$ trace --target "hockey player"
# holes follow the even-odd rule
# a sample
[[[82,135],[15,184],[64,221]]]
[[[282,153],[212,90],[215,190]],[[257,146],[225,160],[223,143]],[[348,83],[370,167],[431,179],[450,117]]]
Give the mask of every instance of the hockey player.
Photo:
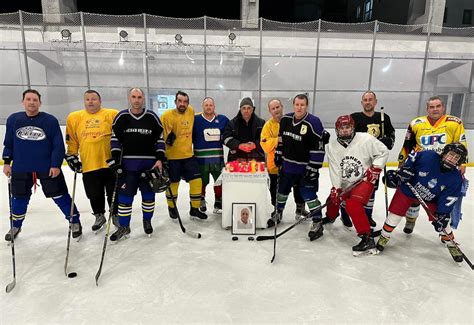
[[[439,156],[433,149],[419,152],[412,152],[401,168],[397,172],[400,183],[390,203],[389,212],[384,224],[381,235],[377,243],[377,250],[383,251],[389,240],[391,234],[413,203],[419,203],[415,196],[406,183],[410,183],[428,205],[430,212],[429,219],[437,232],[441,234],[441,238],[446,242],[448,250],[456,262],[463,262],[462,254],[449,239],[455,240],[449,221],[451,212],[460,195],[462,182],[462,176],[457,168],[467,160],[467,150],[463,144],[457,143],[446,144]]]
[[[361,100],[363,111],[352,113],[351,116],[355,122],[355,132],[366,132],[372,135],[379,140],[390,150],[393,148],[395,141],[395,130],[391,123],[390,117],[386,114],[383,114],[383,126],[382,123],[382,113],[374,111],[377,105],[377,99],[376,94],[372,91],[367,91],[363,93]],[[379,181],[375,182],[375,188],[365,208],[371,227],[375,227],[376,223],[372,218],[375,196],[376,190],[377,192]],[[341,211],[341,219],[347,222],[347,218],[345,218],[345,210],[344,207]],[[350,221],[346,225],[350,227]]]
[[[331,182],[333,186],[328,200],[327,213],[327,220],[332,223],[337,218],[341,202],[345,201],[346,210],[354,225],[358,235],[361,239],[360,243],[352,247],[354,257],[364,253],[375,253],[375,241],[370,237],[371,230],[368,217],[364,208],[372,195],[375,185],[388,158],[388,149],[384,144],[366,132],[355,132],[355,123],[351,116],[344,115],[339,117],[335,123],[337,139],[330,141],[327,152]]]
[[[264,125],[261,134],[260,144],[267,155],[266,158],[267,168],[270,180],[270,187],[271,203],[275,208],[276,202],[276,191],[279,168],[274,163],[275,153],[278,143],[278,136],[281,118],[283,114],[283,105],[279,99],[271,99],[268,103],[268,109],[271,117]],[[305,204],[297,185],[293,189],[293,193],[296,206],[295,218],[298,220],[302,216],[306,217],[308,213],[305,209]],[[271,217],[267,222],[268,227],[274,227],[274,222]]]
[[[411,151],[432,150],[439,154],[441,153],[445,145],[455,142],[459,142],[467,148],[465,132],[462,120],[457,117],[445,114],[445,105],[440,97],[435,96],[429,98],[426,104],[427,115],[418,117],[412,120],[409,125],[406,134],[404,143],[399,155],[399,167],[402,165]],[[405,227],[403,231],[408,234],[412,233],[420,210],[420,205],[416,202],[407,211]],[[465,174],[465,166],[460,166],[461,175]],[[454,221],[457,227],[459,219]]]
[[[240,159],[249,160],[254,159],[258,161],[265,161],[265,155],[263,150],[260,145],[260,138],[262,129],[265,121],[255,114],[255,108],[252,99],[248,97],[246,97],[241,100],[238,113],[227,125],[224,131],[224,144],[229,148],[229,152],[227,161],[234,161]]]
[[[177,91],[175,98],[176,108],[165,111],[161,118],[163,122],[164,132],[164,136],[166,144],[166,156],[168,160],[169,171],[169,175],[171,183],[170,188],[172,192],[168,189],[166,193],[169,213],[170,218],[177,219],[177,210],[173,202],[177,202],[179,182],[182,179],[189,183],[190,209],[189,213],[191,217],[195,217],[202,220],[207,219],[207,215],[199,210],[201,197],[202,183],[199,167],[197,160],[194,156],[192,139],[194,120],[194,110],[189,104],[189,96],[185,92]]]
[[[278,183],[277,203],[277,213],[273,216],[274,222],[280,222],[289,193],[294,185],[298,185],[301,195],[310,210],[309,212],[312,218],[312,223],[308,235],[311,241],[315,240],[323,235],[322,217],[321,211],[317,209],[321,204],[317,198],[317,193],[319,185],[319,168],[322,166],[324,158],[324,144],[323,137],[324,129],[319,118],[309,113],[308,112],[308,97],[304,94],[297,94],[293,100],[293,113],[289,113],[283,116],[280,121],[279,137],[278,146],[275,152],[275,164],[281,167]]]
[[[205,97],[202,103],[202,113],[195,115],[194,121],[193,134],[194,155],[197,159],[199,166],[202,182],[202,186],[200,204],[200,211],[204,212],[207,210],[205,198],[206,191],[206,187],[209,183],[211,173],[215,183],[220,175],[224,166],[223,153],[223,131],[228,122],[228,118],[221,114],[216,114],[214,100],[210,97]],[[214,185],[214,192],[215,197],[214,206],[214,213],[222,213],[222,185]]]
[[[160,119],[155,113],[144,108],[145,97],[143,91],[139,88],[132,88],[129,92],[129,109],[123,110],[115,117],[112,128],[111,149],[112,158],[108,160],[108,166],[120,176],[118,202],[118,211],[119,227],[116,232],[111,235],[110,240],[116,241],[129,234],[133,200],[136,193],[140,189],[142,200],[143,226],[145,234],[151,235],[153,231],[151,220],[154,214],[155,194],[149,184],[148,180],[142,176],[147,170],[155,168],[161,171],[165,157],[165,147],[162,135],[163,129]]]
[[[61,168],[65,153],[65,149],[61,132],[58,121],[55,117],[47,113],[38,111],[41,105],[41,96],[39,92],[30,88],[23,92],[23,104],[25,111],[11,114],[7,119],[3,155],[4,164],[3,171],[6,176],[11,178],[11,201],[12,227],[5,237],[5,241],[10,241],[17,236],[21,229],[26,213],[28,204],[32,193],[30,188],[35,187],[38,178],[45,196],[52,199],[64,214],[66,220],[70,220],[71,199]],[[82,235],[82,229],[79,213],[74,205],[71,227],[72,237],[77,238]]]
[[[87,90],[84,94],[84,109],[70,113],[67,118],[66,127],[66,140],[67,148],[66,161],[71,169],[77,173],[83,173],[82,177],[86,194],[90,202],[95,221],[92,227],[92,231],[97,231],[106,223],[105,212],[105,191],[107,194],[107,200],[110,208],[113,212],[114,225],[119,226],[116,219],[117,207],[110,207],[114,190],[115,180],[115,174],[108,167],[106,161],[111,158],[111,153],[110,142],[112,131],[112,123],[118,111],[114,109],[101,108],[101,95],[96,90]]]

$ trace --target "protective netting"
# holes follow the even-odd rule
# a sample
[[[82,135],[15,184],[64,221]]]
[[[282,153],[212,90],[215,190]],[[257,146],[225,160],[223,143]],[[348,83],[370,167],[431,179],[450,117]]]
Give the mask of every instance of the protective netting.
[[[474,27],[456,28],[422,25],[400,25],[377,22],[345,24],[322,21],[287,23],[265,19],[243,20],[231,20],[208,17],[185,19],[142,14],[138,15],[107,15],[87,13],[43,14],[17,12],[0,15],[0,56],[2,71],[0,75],[0,124],[14,111],[20,109],[21,92],[28,87],[37,88],[44,92],[43,107],[59,117],[62,122],[70,111],[81,108],[83,91],[90,87],[103,91],[104,106],[122,108],[127,107],[126,91],[131,87],[143,87],[147,94],[147,106],[156,109],[172,104],[172,96],[179,89],[189,92],[192,106],[199,107],[204,95],[215,96],[217,108],[230,115],[234,114],[240,98],[250,96],[256,101],[257,111],[266,118],[266,104],[270,98],[280,98],[288,108],[295,93],[308,93],[313,111],[318,113],[331,124],[334,117],[341,112],[355,109],[361,93],[370,87],[382,98],[395,125],[406,126],[407,116],[417,115],[425,98],[441,90],[447,97],[449,110],[463,118],[468,128],[474,126],[473,85]]]

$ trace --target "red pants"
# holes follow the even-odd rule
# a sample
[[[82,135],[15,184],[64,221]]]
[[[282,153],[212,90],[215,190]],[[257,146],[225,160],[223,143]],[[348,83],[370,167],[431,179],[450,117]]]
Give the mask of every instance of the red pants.
[[[398,187],[392,199],[389,207],[389,211],[394,214],[400,216],[404,217],[407,211],[412,203],[420,203],[416,198],[411,198],[406,196]],[[426,202],[431,214],[434,214],[438,206],[434,203]],[[430,215],[428,220],[433,221],[433,219]]]
[[[371,196],[375,185],[369,182],[363,181],[348,192],[343,194],[342,198],[346,203],[346,210],[353,223],[358,235],[363,234],[369,234],[371,230],[367,215],[364,208]],[[326,214],[330,219],[335,220],[339,213],[340,206],[332,203],[328,197],[328,202]]]

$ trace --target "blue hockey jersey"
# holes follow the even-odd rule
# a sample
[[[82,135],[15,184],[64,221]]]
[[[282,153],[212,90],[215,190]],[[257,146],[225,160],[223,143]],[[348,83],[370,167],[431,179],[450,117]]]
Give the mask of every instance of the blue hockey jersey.
[[[405,166],[410,168],[415,171],[415,176],[409,181],[426,202],[432,202],[437,204],[437,213],[450,214],[455,204],[461,193],[462,179],[461,173],[456,169],[449,171],[443,171],[440,164],[441,158],[436,152],[427,150],[416,153],[412,152],[406,161]],[[402,192],[409,197],[416,198],[411,191],[403,182],[400,187]]]
[[[3,158],[7,163],[13,160],[12,169],[13,172],[29,172],[48,173],[51,168],[60,168],[62,164],[65,153],[65,148],[61,132],[58,121],[54,116],[44,112],[39,112],[36,116],[30,117],[24,112],[18,112],[9,116],[7,120],[5,137],[4,142]]]
[[[193,131],[193,140],[194,154],[197,159],[199,164],[214,164],[223,163],[223,132],[229,120],[225,115],[217,115],[210,121],[205,118],[202,113],[195,115]]]

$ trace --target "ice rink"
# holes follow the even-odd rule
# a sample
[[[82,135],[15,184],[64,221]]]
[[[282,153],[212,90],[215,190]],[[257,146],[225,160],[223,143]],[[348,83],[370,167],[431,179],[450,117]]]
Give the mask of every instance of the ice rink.
[[[33,195],[22,231],[15,242],[17,273],[17,285],[11,293],[5,293],[4,287],[12,280],[11,249],[2,238],[9,229],[7,179],[2,174],[0,181],[1,223],[0,268],[0,324],[91,324],[246,323],[293,323],[428,324],[474,324],[474,272],[464,263],[457,266],[422,211],[413,235],[408,236],[402,232],[404,220],[395,231],[383,255],[352,257],[351,247],[359,242],[354,232],[346,231],[339,220],[325,227],[324,237],[311,243],[307,236],[309,222],[300,225],[277,240],[277,254],[274,263],[270,263],[274,241],[248,241],[246,236],[240,236],[238,241],[231,241],[231,231],[221,229],[221,218],[210,214],[208,221],[191,221],[188,214],[189,208],[188,185],[182,181],[179,191],[179,210],[186,228],[203,233],[201,240],[186,236],[168,216],[164,193],[158,195],[153,223],[155,231],[150,239],[143,232],[139,200],[135,199],[130,238],[108,246],[100,283],[96,288],[94,277],[99,265],[105,231],[95,234],[90,229],[94,219],[84,193],[81,175],[78,179],[76,202],[81,213],[84,235],[80,242],[72,241],[68,270],[79,274],[72,280],[63,274],[68,225],[53,201],[45,198],[40,188]],[[455,235],[466,255],[474,262],[474,190],[472,185],[463,204],[464,219]],[[384,190],[380,188],[377,194],[374,217],[380,229],[385,218]],[[295,206],[291,194],[280,230],[294,223]],[[331,188],[327,168],[322,168],[319,197],[325,198]],[[72,174],[67,167],[63,167],[71,191]],[[468,168],[467,176],[474,185],[474,168]],[[213,207],[212,191],[208,196],[208,207]],[[258,230],[257,235],[273,233],[272,230]],[[389,200],[394,193],[389,188]]]

